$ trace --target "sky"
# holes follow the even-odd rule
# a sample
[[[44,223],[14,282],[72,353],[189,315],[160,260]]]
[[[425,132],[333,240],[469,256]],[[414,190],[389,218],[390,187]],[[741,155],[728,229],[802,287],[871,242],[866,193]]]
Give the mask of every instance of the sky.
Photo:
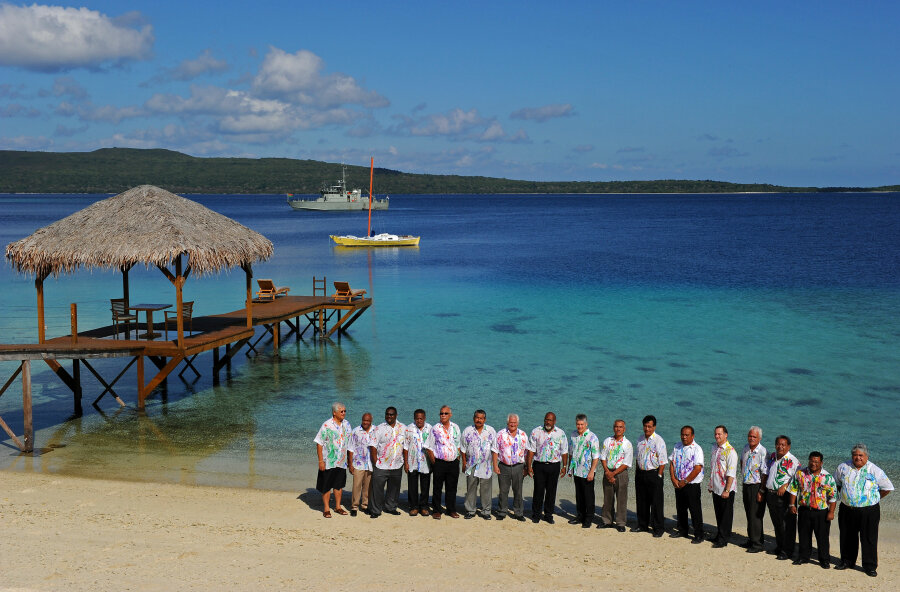
[[[0,149],[77,152],[107,147],[164,148],[199,156],[299,158],[364,165],[374,156],[377,166],[414,173],[474,175],[541,181],[700,179],[799,186],[876,186],[900,183],[900,2],[863,2],[619,2],[460,0],[454,2],[190,1],[87,1],[54,5],[0,2]]]

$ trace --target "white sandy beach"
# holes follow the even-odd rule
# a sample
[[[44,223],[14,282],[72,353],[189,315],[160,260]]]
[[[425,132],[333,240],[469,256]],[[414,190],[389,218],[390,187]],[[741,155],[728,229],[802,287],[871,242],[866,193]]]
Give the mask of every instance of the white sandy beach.
[[[85,479],[67,476],[3,471],[0,493],[0,590],[121,590],[320,589],[467,590],[501,586],[519,590],[596,588],[626,590],[639,586],[644,590],[701,589],[791,589],[894,590],[899,573],[900,531],[895,523],[882,523],[879,551],[879,576],[873,580],[859,571],[825,571],[814,564],[797,567],[764,554],[748,555],[735,544],[720,550],[667,537],[653,539],[649,534],[577,528],[559,517],[554,525],[506,521],[460,520],[384,515],[376,521],[365,516],[322,518],[320,496],[312,489],[288,492]],[[735,535],[743,533],[742,507],[735,510]],[[837,524],[831,531],[832,556],[838,553]],[[560,496],[563,509],[572,506],[565,485]],[[708,530],[713,516],[705,516]]]

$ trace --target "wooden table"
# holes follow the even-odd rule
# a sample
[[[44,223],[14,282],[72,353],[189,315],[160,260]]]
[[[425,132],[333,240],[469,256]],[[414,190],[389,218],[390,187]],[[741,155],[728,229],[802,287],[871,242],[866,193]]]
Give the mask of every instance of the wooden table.
[[[173,307],[172,304],[146,303],[139,303],[141,304],[129,305],[129,310],[140,311],[145,311],[147,318],[147,333],[138,336],[141,338],[151,340],[162,335],[159,333],[155,333],[153,330],[153,322],[152,318],[153,312]]]

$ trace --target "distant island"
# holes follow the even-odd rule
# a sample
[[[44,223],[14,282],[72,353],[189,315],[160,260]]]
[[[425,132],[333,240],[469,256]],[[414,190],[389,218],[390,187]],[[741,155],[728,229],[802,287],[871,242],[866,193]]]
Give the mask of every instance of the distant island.
[[[248,194],[313,194],[318,192],[323,182],[341,178],[341,164],[282,158],[201,158],[163,149],[105,148],[86,153],[72,152],[64,153],[20,151],[0,151],[0,193],[118,193],[137,185],[151,184],[179,193]],[[789,187],[767,184],[746,184],[707,180],[614,181],[604,182],[539,182],[475,176],[412,174],[376,167],[377,193],[397,194],[598,193],[705,193],[899,191],[900,185],[877,187]],[[365,166],[347,166],[348,186],[368,188],[369,169]]]

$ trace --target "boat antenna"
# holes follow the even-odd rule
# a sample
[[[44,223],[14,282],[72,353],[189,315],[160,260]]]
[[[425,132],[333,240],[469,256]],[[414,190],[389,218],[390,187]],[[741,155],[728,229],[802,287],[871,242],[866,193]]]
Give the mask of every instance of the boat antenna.
[[[370,181],[369,202],[368,221],[368,225],[367,236],[372,236],[371,229],[372,205],[373,178],[374,170],[374,157],[371,157],[370,170]]]

